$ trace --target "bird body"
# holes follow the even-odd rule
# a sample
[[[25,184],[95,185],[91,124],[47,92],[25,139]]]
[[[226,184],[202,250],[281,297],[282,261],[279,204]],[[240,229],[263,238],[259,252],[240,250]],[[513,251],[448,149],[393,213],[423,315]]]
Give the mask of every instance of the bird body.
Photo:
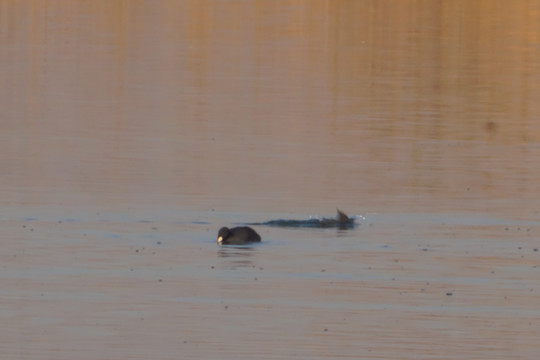
[[[251,228],[246,226],[238,227],[231,228],[223,227],[219,230],[218,235],[217,241],[219,245],[242,245],[261,241],[260,235]]]

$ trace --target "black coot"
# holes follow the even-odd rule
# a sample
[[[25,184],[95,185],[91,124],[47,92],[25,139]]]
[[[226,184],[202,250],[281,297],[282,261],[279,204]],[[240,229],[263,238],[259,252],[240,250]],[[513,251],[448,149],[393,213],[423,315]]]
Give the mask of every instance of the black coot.
[[[218,244],[223,245],[239,245],[256,242],[260,242],[261,238],[252,228],[248,227],[235,227],[230,229],[226,227],[222,227],[219,231],[217,240]]]

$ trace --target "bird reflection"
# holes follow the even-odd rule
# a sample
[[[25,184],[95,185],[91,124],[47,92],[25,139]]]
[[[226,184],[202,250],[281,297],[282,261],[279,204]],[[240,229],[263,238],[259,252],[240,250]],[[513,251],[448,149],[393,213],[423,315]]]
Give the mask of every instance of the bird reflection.
[[[223,258],[227,258],[231,264],[235,267],[253,267],[254,265],[252,259],[253,256],[256,252],[255,246],[224,246],[220,247],[217,253],[219,257]]]

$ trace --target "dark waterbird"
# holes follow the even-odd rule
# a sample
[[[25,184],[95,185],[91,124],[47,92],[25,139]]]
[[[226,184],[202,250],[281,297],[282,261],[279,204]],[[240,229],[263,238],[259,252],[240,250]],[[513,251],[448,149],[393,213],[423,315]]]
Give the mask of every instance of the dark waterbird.
[[[219,245],[242,245],[251,243],[260,242],[261,238],[257,232],[251,228],[246,226],[236,227],[230,229],[226,227],[221,228],[218,233],[217,241]]]
[[[355,227],[355,218],[347,216],[345,213],[337,209],[337,216],[334,218],[313,218],[305,220],[291,220],[281,219],[273,220],[261,223],[254,223],[250,225],[260,225],[282,227],[311,228],[337,228],[343,230],[347,229],[351,229]]]

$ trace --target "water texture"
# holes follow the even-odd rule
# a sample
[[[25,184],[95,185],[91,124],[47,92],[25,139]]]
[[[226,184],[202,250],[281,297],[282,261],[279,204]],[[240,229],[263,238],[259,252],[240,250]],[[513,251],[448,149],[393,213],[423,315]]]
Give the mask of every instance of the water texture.
[[[540,121],[540,3],[533,1],[266,1],[214,0],[156,1],[0,1],[0,356],[7,359],[472,359],[537,359],[540,352]],[[215,241],[219,227],[249,224],[263,237],[260,245],[221,248]],[[336,206],[354,219],[354,226],[320,226],[335,215]]]

